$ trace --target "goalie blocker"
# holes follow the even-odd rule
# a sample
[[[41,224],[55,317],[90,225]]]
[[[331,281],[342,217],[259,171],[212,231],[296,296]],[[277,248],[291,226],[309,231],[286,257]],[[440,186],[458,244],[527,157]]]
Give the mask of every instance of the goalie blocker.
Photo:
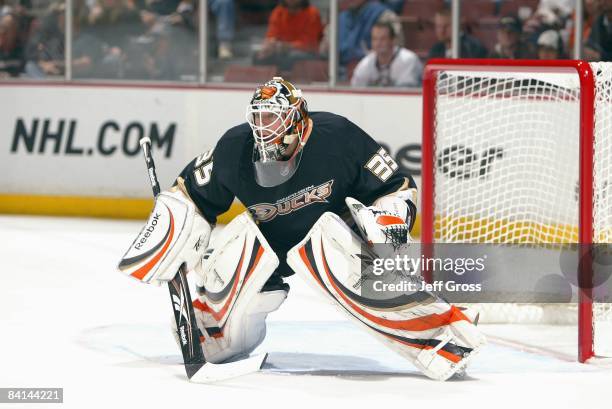
[[[163,191],[156,199],[155,206],[147,222],[118,265],[120,271],[139,281],[160,285],[171,280],[182,264],[186,264],[187,271],[194,269],[199,263],[210,238],[211,226],[207,221],[196,213],[195,205],[180,189],[175,188],[171,191]]]

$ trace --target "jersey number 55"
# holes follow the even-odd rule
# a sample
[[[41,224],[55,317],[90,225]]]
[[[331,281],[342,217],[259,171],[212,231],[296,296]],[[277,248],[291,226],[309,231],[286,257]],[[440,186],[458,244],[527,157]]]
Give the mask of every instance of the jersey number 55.
[[[197,157],[194,166],[194,177],[198,186],[204,186],[210,182],[213,168],[213,150],[209,150]]]

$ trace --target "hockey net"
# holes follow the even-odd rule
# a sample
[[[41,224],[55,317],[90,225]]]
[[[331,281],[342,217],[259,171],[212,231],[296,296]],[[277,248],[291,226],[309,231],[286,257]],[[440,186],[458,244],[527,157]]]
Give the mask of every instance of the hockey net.
[[[590,67],[595,80],[592,90],[585,89],[584,72],[586,63],[558,65],[535,62],[487,62],[452,60],[438,60],[428,65],[424,90],[423,191],[423,242],[466,243],[498,243],[555,248],[572,243],[585,243],[585,234],[581,227],[592,225],[590,237],[593,243],[611,243],[612,233],[612,63],[591,63]],[[579,353],[582,361],[594,354],[612,356],[612,303],[589,302],[590,313],[579,315],[577,303],[549,304],[515,303],[478,304],[482,321],[492,323],[526,323],[577,324],[585,343],[594,344],[594,350]],[[594,104],[594,131],[585,126],[584,101]],[[591,143],[593,150],[592,164],[582,164],[580,155],[585,143]],[[593,188],[592,201],[585,200],[580,183],[587,179]],[[581,166],[590,166],[591,177],[580,176]],[[579,215],[586,210],[588,214],[586,223]],[[592,134],[592,142],[585,135]]]

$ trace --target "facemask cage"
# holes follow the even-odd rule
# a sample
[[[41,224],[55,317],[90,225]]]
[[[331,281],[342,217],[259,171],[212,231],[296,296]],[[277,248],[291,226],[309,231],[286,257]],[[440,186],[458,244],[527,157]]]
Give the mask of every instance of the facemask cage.
[[[290,83],[279,77],[275,78],[256,90],[250,103],[247,108],[246,118],[251,128],[255,143],[254,161],[264,162],[287,160],[286,150],[297,138],[300,145],[307,122],[308,113],[305,100],[301,97],[301,91],[297,89]],[[299,145],[292,156],[300,150]]]

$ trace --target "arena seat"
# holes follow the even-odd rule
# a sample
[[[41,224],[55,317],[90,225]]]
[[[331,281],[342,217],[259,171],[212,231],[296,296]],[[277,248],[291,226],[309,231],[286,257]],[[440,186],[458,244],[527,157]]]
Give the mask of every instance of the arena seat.
[[[294,82],[302,84],[316,82],[327,82],[329,77],[328,72],[328,62],[325,60],[306,60],[298,62],[294,65],[290,73],[289,79]]]
[[[444,0],[406,0],[403,7],[402,12],[402,16],[418,17],[424,19],[428,20],[432,19],[437,11],[441,9],[444,5]]]
[[[278,70],[276,66],[254,66],[234,65],[230,65],[225,69],[224,76],[224,81],[229,82],[247,83],[264,82],[277,75]]]

